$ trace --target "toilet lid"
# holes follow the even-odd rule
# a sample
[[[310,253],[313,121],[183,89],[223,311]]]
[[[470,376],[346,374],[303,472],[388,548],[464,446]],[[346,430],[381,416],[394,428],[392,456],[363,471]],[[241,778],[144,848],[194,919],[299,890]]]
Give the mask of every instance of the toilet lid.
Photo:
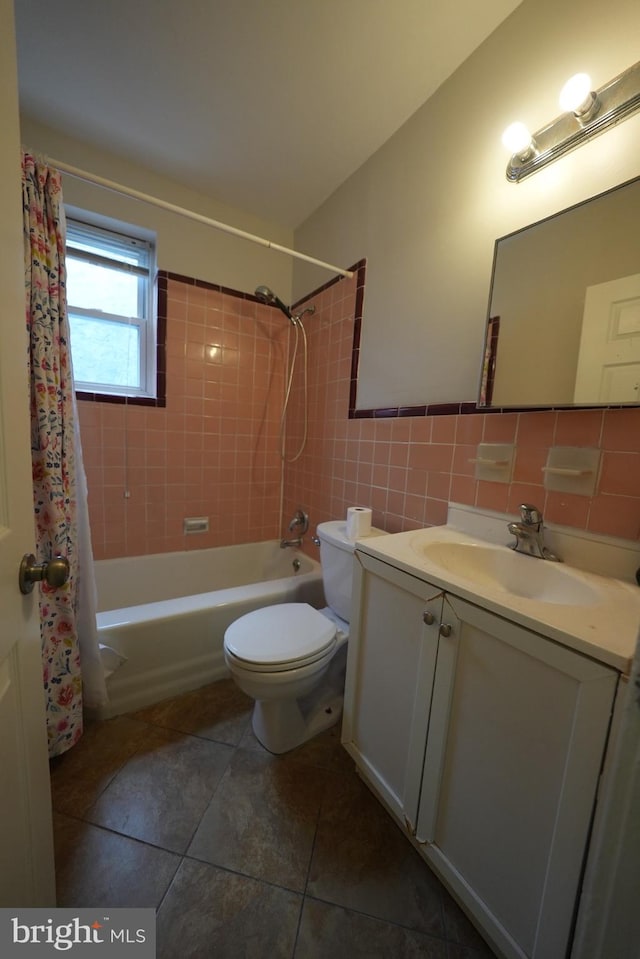
[[[309,605],[304,603],[289,603],[266,607],[247,613],[231,624],[225,632],[224,642],[226,649],[236,657],[249,663],[267,666],[296,663],[302,665],[304,661],[317,658],[335,643],[336,625]]]

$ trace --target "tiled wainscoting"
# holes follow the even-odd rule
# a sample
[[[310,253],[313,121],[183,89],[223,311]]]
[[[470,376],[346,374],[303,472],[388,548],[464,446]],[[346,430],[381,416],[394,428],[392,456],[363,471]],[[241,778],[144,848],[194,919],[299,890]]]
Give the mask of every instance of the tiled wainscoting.
[[[305,415],[303,345],[301,336],[287,420],[286,457],[293,460],[307,431],[306,447],[294,462],[281,463],[279,427],[286,382],[286,355],[295,347],[294,329],[278,309],[260,304],[251,296],[224,291],[184,278],[169,278],[167,285],[167,408],[153,408],[80,401],[80,421],[89,489],[90,518],[96,559],[279,538],[296,508],[302,505],[313,523],[344,516],[349,504],[372,506],[375,524],[391,532],[445,522],[448,501],[513,513],[524,500],[540,506],[549,522],[635,540],[640,537],[640,409],[473,413],[438,415],[348,417],[358,365],[354,349],[354,317],[358,302],[356,278],[334,282],[307,298],[317,311],[303,318],[308,340],[308,389]],[[550,446],[595,446],[602,450],[600,474],[593,497],[544,490],[542,469]],[[479,442],[516,444],[513,480],[507,484],[475,480],[473,463]],[[209,516],[209,534],[183,535],[185,516]],[[281,481],[284,489],[283,527],[279,521]],[[469,384],[469,400],[477,385]]]

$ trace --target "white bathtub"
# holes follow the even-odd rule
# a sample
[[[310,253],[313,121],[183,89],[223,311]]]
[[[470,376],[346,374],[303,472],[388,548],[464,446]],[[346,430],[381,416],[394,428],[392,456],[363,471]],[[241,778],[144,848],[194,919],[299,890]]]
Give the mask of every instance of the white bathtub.
[[[99,561],[95,564],[98,589],[98,621],[99,641],[120,653],[126,660],[107,681],[110,703],[91,715],[103,719],[146,706],[228,675],[223,656],[224,632],[230,623],[248,611],[281,602],[307,602],[318,608],[324,604],[320,564],[293,549],[281,549],[277,540],[253,544]]]

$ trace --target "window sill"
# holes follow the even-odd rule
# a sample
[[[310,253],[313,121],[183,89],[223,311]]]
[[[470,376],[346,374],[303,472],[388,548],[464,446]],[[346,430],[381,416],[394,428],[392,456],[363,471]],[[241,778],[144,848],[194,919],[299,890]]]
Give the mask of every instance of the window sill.
[[[166,397],[164,388],[158,397],[131,396],[76,390],[76,399],[87,402],[101,402],[114,404],[164,408],[166,407]]]

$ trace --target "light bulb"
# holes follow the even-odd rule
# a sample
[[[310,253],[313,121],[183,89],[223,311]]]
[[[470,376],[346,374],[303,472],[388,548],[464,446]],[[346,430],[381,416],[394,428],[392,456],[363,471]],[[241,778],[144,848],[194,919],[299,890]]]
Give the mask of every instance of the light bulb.
[[[574,112],[577,116],[585,112],[591,107],[594,98],[591,89],[591,78],[586,73],[580,73],[571,77],[565,84],[560,92],[559,103],[562,110],[566,112]]]
[[[506,128],[502,136],[502,142],[509,152],[516,155],[521,156],[525,155],[531,151],[533,146],[532,136],[526,126],[521,122],[515,122]]]

